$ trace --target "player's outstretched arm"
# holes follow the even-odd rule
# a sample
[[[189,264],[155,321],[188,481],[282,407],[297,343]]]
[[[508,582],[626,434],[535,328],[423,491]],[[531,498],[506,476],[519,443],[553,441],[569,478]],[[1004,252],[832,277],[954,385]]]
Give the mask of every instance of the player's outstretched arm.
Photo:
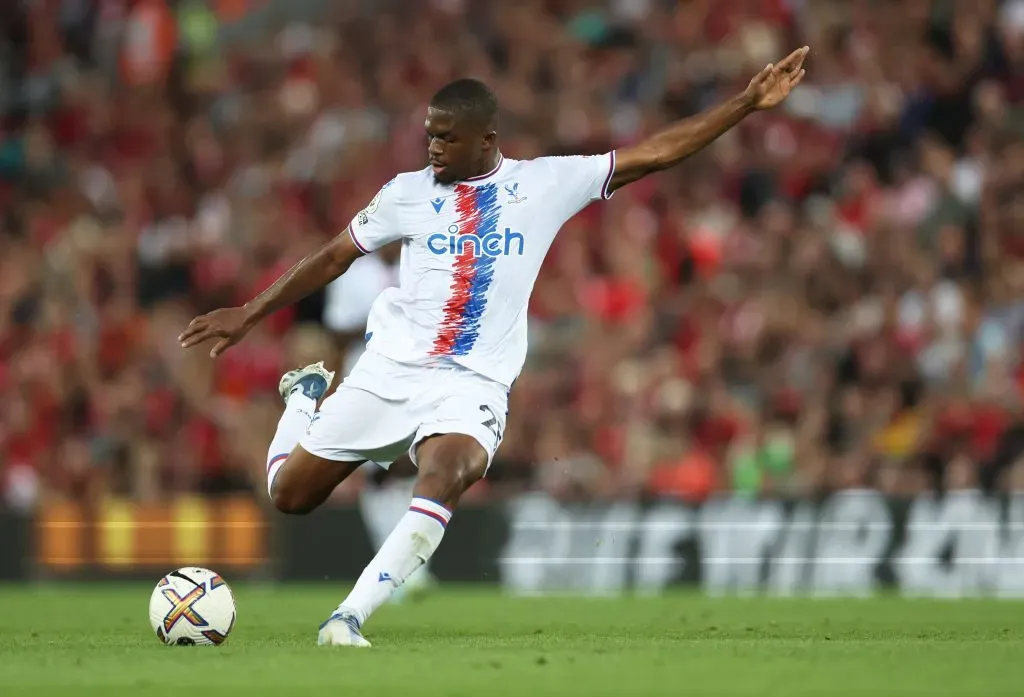
[[[178,338],[183,349],[195,346],[214,338],[219,339],[210,352],[211,357],[216,357],[229,347],[239,342],[253,326],[265,317],[306,297],[342,275],[362,253],[356,246],[351,235],[346,232],[336,237],[312,254],[298,262],[265,291],[241,307],[219,309],[195,318]]]
[[[670,168],[700,150],[737,124],[750,113],[772,107],[783,101],[799,83],[805,74],[803,63],[810,49],[806,46],[795,51],[778,63],[768,65],[753,78],[744,92],[705,112],[678,122],[634,146],[620,149],[615,152],[615,171],[608,189],[614,190],[649,174]]]

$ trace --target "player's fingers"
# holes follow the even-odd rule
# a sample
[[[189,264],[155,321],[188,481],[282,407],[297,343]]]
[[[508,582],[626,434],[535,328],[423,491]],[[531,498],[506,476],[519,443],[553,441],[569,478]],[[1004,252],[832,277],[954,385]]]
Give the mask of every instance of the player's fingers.
[[[190,335],[181,342],[182,348],[188,348],[205,342],[214,338],[224,336],[223,332],[219,328],[213,327],[204,327],[204,328]]]
[[[769,64],[763,69],[754,77],[752,82],[755,84],[760,84],[766,81],[772,73],[774,67],[773,64]]]
[[[810,46],[804,46],[799,60],[798,59],[796,65],[794,68],[795,70],[804,67],[804,61],[807,60],[807,54],[811,52]]]
[[[801,65],[809,50],[809,47],[805,46],[794,51],[777,64],[780,69],[784,71],[788,71],[796,69]]]
[[[806,73],[806,70],[802,69],[790,80],[790,89],[795,88],[801,82],[803,78]]]
[[[211,358],[216,358],[234,343],[233,339],[229,336],[224,338],[214,346],[210,353]]]
[[[202,327],[191,327],[188,329],[179,336],[179,342],[183,344],[183,345],[187,342],[189,342],[202,331],[204,331]]]
[[[179,336],[179,341],[183,341],[203,330],[207,324],[206,318],[201,316],[193,319],[188,326]]]

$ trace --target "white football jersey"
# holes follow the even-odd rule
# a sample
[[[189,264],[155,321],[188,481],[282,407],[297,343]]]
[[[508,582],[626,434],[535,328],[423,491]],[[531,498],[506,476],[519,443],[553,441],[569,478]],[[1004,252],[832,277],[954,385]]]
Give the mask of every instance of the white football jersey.
[[[431,168],[399,175],[383,187],[365,209],[356,214],[348,230],[360,250],[368,254],[397,239],[403,240],[398,287],[385,290],[373,304],[367,324],[368,348],[397,362],[414,364],[450,360],[509,387],[521,371],[527,352],[527,304],[543,261],[560,227],[590,202],[610,196],[609,187],[616,162],[613,152],[604,155],[551,157],[520,161],[503,158],[491,173],[452,184],[436,183]]]

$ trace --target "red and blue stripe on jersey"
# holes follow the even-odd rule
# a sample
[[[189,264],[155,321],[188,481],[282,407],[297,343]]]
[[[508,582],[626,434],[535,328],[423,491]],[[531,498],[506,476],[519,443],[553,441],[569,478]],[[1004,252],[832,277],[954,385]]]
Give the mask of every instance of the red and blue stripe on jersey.
[[[478,254],[473,245],[466,244],[453,263],[453,277],[449,298],[443,307],[443,316],[430,356],[464,356],[472,350],[478,338],[481,320],[487,304],[487,292],[492,282],[496,257]],[[498,202],[498,187],[494,183],[475,187],[465,184],[456,185],[455,203],[459,218],[459,235],[476,235],[481,238],[496,231],[501,207]]]

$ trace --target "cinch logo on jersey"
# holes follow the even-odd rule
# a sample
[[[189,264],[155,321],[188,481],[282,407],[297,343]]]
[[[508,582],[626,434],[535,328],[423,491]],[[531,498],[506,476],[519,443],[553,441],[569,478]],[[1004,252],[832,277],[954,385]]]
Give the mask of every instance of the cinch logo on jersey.
[[[485,256],[489,257],[517,255],[524,255],[524,238],[522,234],[512,232],[507,226],[503,235],[496,232],[482,236],[477,234],[460,234],[460,226],[451,224],[448,229],[448,234],[436,233],[427,238],[427,248],[434,254],[441,255],[445,254],[460,255],[466,253],[471,253],[475,256]]]
[[[481,318],[487,306],[487,292],[493,279],[495,261],[500,255],[486,255],[486,250],[518,247],[518,254],[522,254],[522,236],[515,233],[500,235],[496,231],[501,207],[498,202],[498,189],[496,183],[476,187],[460,183],[456,188],[455,204],[458,215],[458,234],[454,242],[444,235],[434,241],[434,253],[450,253],[453,243],[456,255],[453,265],[453,278],[450,288],[450,296],[443,308],[443,317],[431,350],[430,356],[461,356],[469,353],[477,341]],[[461,238],[467,238],[467,244],[461,244]]]

